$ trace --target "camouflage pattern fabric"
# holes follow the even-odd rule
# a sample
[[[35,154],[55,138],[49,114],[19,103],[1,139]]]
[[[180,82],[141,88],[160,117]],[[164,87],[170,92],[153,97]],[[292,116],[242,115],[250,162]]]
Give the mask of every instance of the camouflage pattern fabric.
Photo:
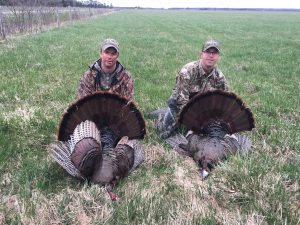
[[[224,75],[217,67],[213,69],[210,74],[206,74],[201,65],[201,59],[187,64],[180,70],[176,77],[176,83],[173,89],[172,94],[170,98],[175,100],[177,104],[177,111],[178,113],[193,95],[199,92],[203,92],[216,89],[228,91],[228,85]]]
[[[161,138],[165,139],[176,133],[177,127],[177,120],[180,112],[183,107],[189,100],[193,95],[199,92],[203,92],[216,89],[227,91],[229,88],[225,77],[221,71],[217,67],[213,69],[210,74],[206,74],[201,65],[201,59],[187,64],[180,70],[176,77],[176,83],[173,89],[172,94],[168,102],[168,110],[165,112],[160,114],[156,123],[156,128]]]
[[[117,62],[117,66],[115,71],[111,74],[105,74],[101,69],[101,58],[95,62],[95,63],[91,65],[89,70],[85,72],[80,81],[79,89],[77,95],[77,99],[79,99],[90,94],[92,94],[98,91],[105,91],[118,94],[130,101],[134,101],[134,82],[132,76],[129,71],[125,69],[125,68],[121,63]],[[102,130],[103,133],[101,137],[101,141],[104,146],[112,147],[116,144],[116,140],[113,134],[106,130]],[[130,140],[135,143],[133,146],[135,152],[140,153],[144,149],[138,140]],[[137,167],[136,162],[138,164],[142,163],[141,159],[137,157],[137,162],[135,161],[134,167],[132,170]]]
[[[134,101],[134,82],[132,76],[128,70],[126,70],[124,66],[117,62],[117,66],[115,71],[111,74],[106,74],[102,71],[100,66],[101,62],[101,58],[95,62],[95,63],[91,65],[89,70],[85,72],[80,81],[79,89],[77,95],[77,99],[78,99],[98,91],[105,91],[118,94],[130,101]]]
[[[158,116],[158,120],[156,124],[156,129],[158,133],[161,138],[165,139],[169,137],[173,134],[174,134],[177,129],[177,125],[176,120],[169,107],[167,110],[162,113],[161,112]]]

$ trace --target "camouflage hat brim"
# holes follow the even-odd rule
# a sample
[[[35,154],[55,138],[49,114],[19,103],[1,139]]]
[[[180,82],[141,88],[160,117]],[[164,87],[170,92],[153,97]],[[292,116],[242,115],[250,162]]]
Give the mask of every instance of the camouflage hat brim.
[[[215,48],[219,53],[220,51],[220,49],[218,47],[214,46],[208,46],[202,50],[204,52],[211,48]]]
[[[206,42],[205,43],[203,46],[202,50],[203,52],[206,51],[211,48],[215,48],[219,53],[220,51],[220,45],[217,41],[213,40],[210,40]]]
[[[105,45],[103,46],[102,47],[103,52],[104,51],[108,49],[109,48],[114,48],[118,53],[119,51],[119,49],[114,45]]]

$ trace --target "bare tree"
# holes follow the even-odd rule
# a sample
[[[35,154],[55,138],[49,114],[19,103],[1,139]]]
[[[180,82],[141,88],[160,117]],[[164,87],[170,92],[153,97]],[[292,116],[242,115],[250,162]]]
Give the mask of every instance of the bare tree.
[[[72,25],[75,20],[79,20],[79,19],[103,14],[106,10],[102,9],[107,7],[90,7],[86,9],[82,8],[74,7],[74,5],[79,5],[83,7],[89,7],[86,5],[81,5],[73,0],[6,0],[5,3],[9,11],[5,11],[0,19],[0,38],[3,39],[9,35],[18,33],[33,32],[38,32],[42,31],[47,27],[51,27],[55,26],[60,27],[62,23],[69,21]],[[68,8],[61,7],[61,4],[68,4]]]

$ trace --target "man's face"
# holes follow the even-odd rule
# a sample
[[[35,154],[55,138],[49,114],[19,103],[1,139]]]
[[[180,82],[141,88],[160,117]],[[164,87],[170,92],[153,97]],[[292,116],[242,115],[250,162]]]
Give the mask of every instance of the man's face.
[[[115,66],[118,59],[119,54],[115,48],[111,47],[109,48],[104,51],[101,50],[100,52],[100,56],[102,60],[102,64],[104,67],[111,68]]]
[[[210,49],[205,50],[207,51],[201,52],[202,65],[207,68],[213,68],[216,64],[219,59],[220,56],[218,50],[214,48],[208,48]]]

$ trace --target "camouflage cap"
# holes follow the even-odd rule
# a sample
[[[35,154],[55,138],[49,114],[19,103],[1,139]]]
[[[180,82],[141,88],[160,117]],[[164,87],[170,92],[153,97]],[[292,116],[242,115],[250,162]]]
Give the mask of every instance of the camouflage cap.
[[[214,48],[218,50],[219,53],[221,48],[220,49],[220,45],[219,42],[215,40],[209,40],[205,42],[202,48],[202,52],[206,51],[210,48]]]
[[[119,43],[114,39],[108,38],[110,39],[106,39],[102,42],[101,46],[101,50],[105,51],[107,49],[111,47],[115,49],[116,49],[117,52],[119,52]]]

